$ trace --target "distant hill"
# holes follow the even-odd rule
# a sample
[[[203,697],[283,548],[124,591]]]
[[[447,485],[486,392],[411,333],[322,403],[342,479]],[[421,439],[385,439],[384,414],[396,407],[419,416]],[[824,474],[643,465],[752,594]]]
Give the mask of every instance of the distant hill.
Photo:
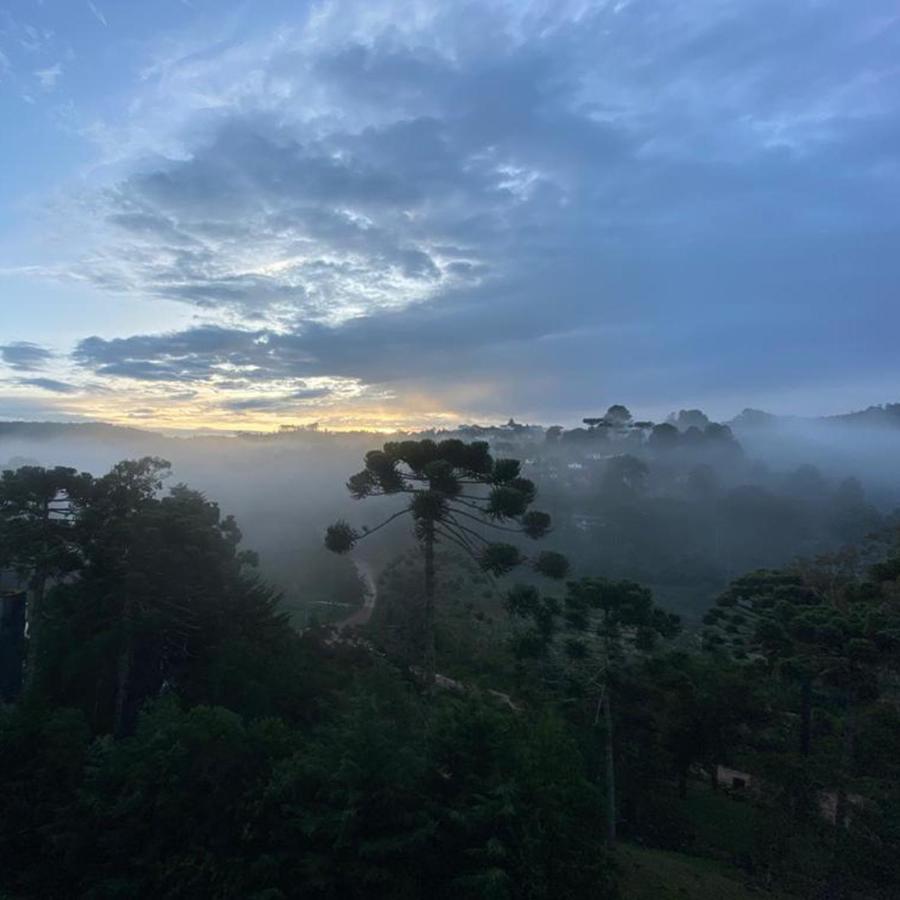
[[[811,423],[844,424],[858,426],[870,426],[894,428],[900,428],[900,403],[890,403],[881,405],[873,405],[864,410],[819,417],[781,416],[756,409],[748,408],[726,424],[737,430],[765,427],[788,423]]]
[[[882,405],[871,406],[864,410],[824,418],[825,421],[853,424],[895,427],[900,427],[900,403],[891,403]]]
[[[123,440],[144,439],[156,433],[148,430],[96,422],[80,423],[35,422],[23,421],[0,421],[0,439],[9,438],[36,440],[48,440],[60,438],[79,438],[95,440]]]
[[[783,420],[784,418],[761,410],[746,408],[737,416],[727,423],[731,427],[735,429],[763,427],[771,426]]]
[[[173,432],[116,425],[99,422],[60,422],[0,421],[0,440],[11,439],[39,441],[65,439],[81,439],[109,443],[124,443],[145,442],[151,439],[167,440],[176,436]],[[821,423],[900,428],[900,403],[888,403],[881,405],[874,405],[862,410],[822,417],[783,416],[748,407],[725,424],[739,432],[788,424]],[[336,435],[325,430],[285,428],[280,432],[248,432],[237,430],[233,432],[184,432],[177,434],[180,438],[214,438],[240,437],[245,439],[268,440],[279,438],[312,440],[318,437],[320,441]],[[546,429],[538,425],[523,426],[511,421],[505,425],[497,426],[460,425],[457,429],[438,432],[424,430],[418,434],[431,437],[456,434],[467,440],[484,439],[512,434],[539,433]],[[363,436],[365,432],[346,432],[342,436],[347,437],[351,434]]]

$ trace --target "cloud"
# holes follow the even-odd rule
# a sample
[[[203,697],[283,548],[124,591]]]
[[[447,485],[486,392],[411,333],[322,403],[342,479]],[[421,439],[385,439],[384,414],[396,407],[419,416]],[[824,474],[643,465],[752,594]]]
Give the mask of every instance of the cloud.
[[[67,409],[61,408],[59,398],[24,397],[0,394],[0,409],[5,420],[42,421],[80,421],[84,418],[77,413]]]
[[[868,337],[874,320],[883,334],[900,327],[891,289],[900,275],[893,247],[900,224],[900,92],[895,61],[900,35],[887,0],[866,9],[834,0],[787,6],[777,0],[613,3],[434,3],[323,2],[282,28],[265,16],[233,36],[179,42],[156,54],[125,117],[102,131],[114,174],[69,208],[70,221],[89,251],[55,268],[105,291],[172,300],[195,306],[203,324],[186,331],[80,341],[74,361],[102,378],[230,391],[253,388],[273,395],[223,397],[232,411],[285,402],[292,379],[331,378],[394,391],[398,402],[420,393],[477,410],[518,404],[541,411],[593,403],[600,390],[628,399],[666,395],[666,403],[699,402],[718,388],[723,370],[748,395],[825,374],[836,379],[865,369],[897,372],[891,349]],[[343,402],[340,392],[314,400]]]
[[[63,70],[62,64],[58,62],[47,68],[36,70],[34,74],[43,90],[48,91],[52,91],[56,86],[57,82],[61,75]]]
[[[75,361],[102,376],[114,376],[146,381],[190,382],[211,380],[219,374],[224,382],[233,380],[236,375],[251,380],[260,363],[271,356],[265,332],[255,333],[209,326],[178,333],[107,340],[94,336],[80,341],[73,354]],[[276,372],[267,367],[264,377],[271,380]]]
[[[75,385],[49,378],[37,377],[39,378],[26,378],[18,379],[17,383],[24,386],[36,387],[51,392],[61,394],[70,394],[79,392],[80,388]]]
[[[277,412],[281,413],[295,411],[313,401],[326,398],[332,395],[331,389],[323,387],[298,390],[284,396],[265,396],[231,399],[223,401],[222,408],[232,412]]]
[[[108,28],[108,22],[102,11],[90,0],[88,0],[87,5],[91,13],[101,25]]]
[[[0,345],[0,359],[9,367],[18,371],[34,371],[42,368],[54,358],[54,354],[48,349],[34,343],[23,341]]]
[[[243,316],[286,321],[309,318],[336,320],[376,308],[392,308],[427,299],[442,285],[477,280],[480,253],[473,242],[478,236],[472,216],[479,205],[487,227],[494,188],[481,172],[464,171],[463,160],[447,161],[455,170],[411,179],[413,164],[402,148],[440,139],[435,122],[411,122],[367,135],[332,135],[328,141],[300,142],[291,131],[254,115],[221,123],[187,161],[172,161],[153,171],[133,175],[105,195],[106,221],[114,230],[107,250],[78,267],[78,274],[107,289],[131,289],[208,308],[228,309]],[[458,210],[462,195],[470,198],[466,210]],[[464,219],[472,226],[463,244]],[[504,191],[496,200],[505,203],[511,198]]]

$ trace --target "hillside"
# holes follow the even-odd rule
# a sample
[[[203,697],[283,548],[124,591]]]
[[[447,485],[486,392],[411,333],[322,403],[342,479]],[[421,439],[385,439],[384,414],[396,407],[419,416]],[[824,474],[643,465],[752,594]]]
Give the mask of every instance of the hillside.
[[[615,851],[621,874],[620,890],[623,900],[744,900],[791,900],[792,896],[781,892],[763,891],[746,883],[746,876],[738,870],[713,860],[676,853],[623,844]]]

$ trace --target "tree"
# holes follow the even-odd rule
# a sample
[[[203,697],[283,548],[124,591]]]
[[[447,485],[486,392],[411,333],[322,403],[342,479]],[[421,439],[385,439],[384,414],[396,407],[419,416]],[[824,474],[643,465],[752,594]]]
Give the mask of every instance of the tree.
[[[801,691],[801,707],[800,752],[804,757],[810,753],[813,694],[813,686],[819,670],[818,649],[814,643],[799,638],[812,636],[796,626],[823,604],[821,596],[806,585],[797,573],[760,570],[735,580],[717,600],[715,607],[705,615],[704,646],[738,660],[763,659],[778,673],[793,678],[799,683]]]
[[[0,480],[0,567],[12,568],[28,581],[27,615],[28,631],[25,682],[26,694],[31,695],[37,689],[43,658],[42,642],[46,616],[44,602],[48,582],[75,571],[81,565],[81,554],[74,532],[78,511],[91,487],[93,479],[88,473],[77,473],[75,469],[60,467],[50,469],[34,466],[24,466],[15,471],[4,471]]]
[[[575,445],[597,440],[598,436],[603,434],[603,432],[595,429],[586,429],[581,427],[564,431],[561,436],[561,442],[568,446]]]
[[[550,532],[550,515],[530,508],[537,494],[534,483],[520,475],[520,462],[514,459],[493,459],[486,442],[467,443],[454,438],[437,443],[428,439],[419,441],[387,442],[381,450],[372,450],[365,455],[365,468],[350,478],[346,486],[355,499],[395,495],[409,498],[403,508],[390,515],[374,528],[358,531],[342,520],[328,527],[324,543],[333,552],[344,553],[394,520],[410,515],[424,559],[424,609],[425,643],[423,666],[427,685],[433,685],[435,674],[434,611],[435,583],[435,546],[442,541],[450,542],[478,562],[482,569],[497,577],[528,561],[517,546],[489,539],[481,532],[484,528],[537,540]],[[564,577],[569,566],[562,555],[545,550],[529,561],[536,571],[550,577]]]
[[[246,660],[264,656],[284,643],[289,632],[285,617],[277,611],[277,596],[249,573],[256,557],[239,549],[241,534],[233,518],[222,516],[217,505],[182,485],[174,486],[166,497],[155,496],[169,467],[162,460],[148,459],[118,464],[108,475],[96,480],[81,506],[72,534],[78,537],[82,561],[78,576],[56,586],[48,598],[53,607],[47,636],[54,650],[47,668],[47,687],[54,700],[64,705],[81,706],[95,730],[121,736],[131,733],[141,704],[167,690],[200,703],[247,694],[251,688],[239,676],[257,665]]]
[[[146,457],[135,461],[121,461],[112,470],[93,484],[90,499],[82,514],[80,525],[85,537],[90,561],[95,569],[105,569],[108,577],[113,577],[121,587],[120,620],[121,634],[117,670],[114,733],[120,737],[128,727],[127,712],[134,660],[135,631],[139,600],[131,587],[133,580],[129,576],[132,548],[138,544],[140,536],[134,525],[153,502],[171,468],[169,461],[153,457]]]
[[[655,725],[669,751],[677,777],[680,797],[686,796],[689,771],[693,764],[700,763],[710,774],[714,791],[718,787],[717,770],[719,764],[732,762],[732,753],[746,741],[746,733],[760,731],[768,724],[768,704],[759,680],[753,671],[732,661],[701,654],[678,651],[648,660],[644,675],[653,693],[660,695]]]
[[[685,431],[689,428],[693,427],[703,430],[709,423],[709,419],[700,409],[683,409],[678,412],[677,417],[674,413],[669,416],[669,422],[673,424],[681,431]]]
[[[829,529],[837,539],[844,543],[853,543],[863,540],[867,535],[878,531],[883,525],[882,517],[876,509],[866,501],[865,492],[860,482],[852,477],[843,480],[838,486],[831,499],[828,520]]]
[[[712,466],[702,463],[692,467],[688,473],[686,483],[687,492],[694,499],[702,501],[709,501],[715,498],[720,488],[718,475]]]
[[[626,427],[632,420],[632,415],[628,408],[620,404],[614,404],[608,408],[604,418],[610,424],[615,427]]]
[[[869,580],[836,585],[831,571],[814,587],[798,572],[760,571],[734,581],[706,617],[706,646],[744,658],[763,659],[777,672],[801,685],[800,754],[807,757],[811,752],[813,690],[817,684],[840,699],[843,708],[843,746],[838,774],[837,824],[844,822],[847,803],[847,787],[852,769],[855,723],[859,707],[877,697],[883,672],[897,666],[897,651],[900,646],[900,609],[885,583],[894,584],[896,559],[892,557],[873,567]]]
[[[739,458],[743,455],[743,450],[740,444],[735,438],[730,426],[717,423],[711,423],[703,429],[704,443],[707,449],[723,460],[733,460]]]
[[[649,471],[649,467],[640,459],[630,454],[622,454],[608,459],[602,482],[603,490],[617,497],[630,498],[640,493],[644,488]]]
[[[625,668],[653,651],[659,639],[671,639],[680,629],[680,618],[657,607],[649,590],[632,581],[614,581],[603,578],[584,578],[568,583],[563,603],[553,598],[541,598],[534,587],[519,586],[508,594],[507,608],[510,613],[526,620],[530,627],[515,640],[518,657],[543,659],[559,672],[557,683],[569,691],[591,700],[594,705],[594,724],[603,723],[604,757],[604,777],[607,795],[607,836],[610,843],[616,842],[617,823],[615,749],[613,726],[614,693]]]
[[[22,591],[0,591],[0,703],[12,703],[18,698],[21,688],[23,669],[23,662],[26,594]]]
[[[680,441],[680,431],[674,426],[667,423],[663,423],[654,426],[648,439],[648,443],[652,450],[667,451],[677,447]]]

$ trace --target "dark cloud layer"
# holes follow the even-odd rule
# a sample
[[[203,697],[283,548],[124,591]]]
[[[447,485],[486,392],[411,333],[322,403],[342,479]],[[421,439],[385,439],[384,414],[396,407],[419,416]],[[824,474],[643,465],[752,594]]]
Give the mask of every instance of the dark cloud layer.
[[[49,378],[37,377],[39,378],[28,378],[18,379],[17,383],[24,386],[36,387],[40,389],[60,394],[69,394],[78,392],[79,388],[75,385]]]
[[[31,342],[20,341],[0,346],[0,359],[8,366],[17,371],[32,371],[42,369],[53,357],[53,353],[47,349]]]
[[[900,33],[893,3],[858,4],[647,0],[590,4],[578,13],[564,6],[449,5],[416,30],[397,13],[364,37],[352,27],[327,29],[260,50],[259,70],[283,90],[280,102],[264,90],[191,119],[184,154],[142,162],[101,197],[110,242],[79,272],[105,288],[140,292],[196,305],[219,323],[180,332],[80,342],[75,360],[98,375],[159,382],[256,384],[318,376],[353,378],[369,384],[453,397],[449,382],[483,387],[482,409],[514,405],[545,414],[615,391],[646,399],[687,399],[729,387],[746,395],[822,381],[898,375],[893,348],[880,337],[900,327],[896,241],[900,224],[900,94],[896,64]],[[232,409],[281,409],[279,397],[222,401]]]

